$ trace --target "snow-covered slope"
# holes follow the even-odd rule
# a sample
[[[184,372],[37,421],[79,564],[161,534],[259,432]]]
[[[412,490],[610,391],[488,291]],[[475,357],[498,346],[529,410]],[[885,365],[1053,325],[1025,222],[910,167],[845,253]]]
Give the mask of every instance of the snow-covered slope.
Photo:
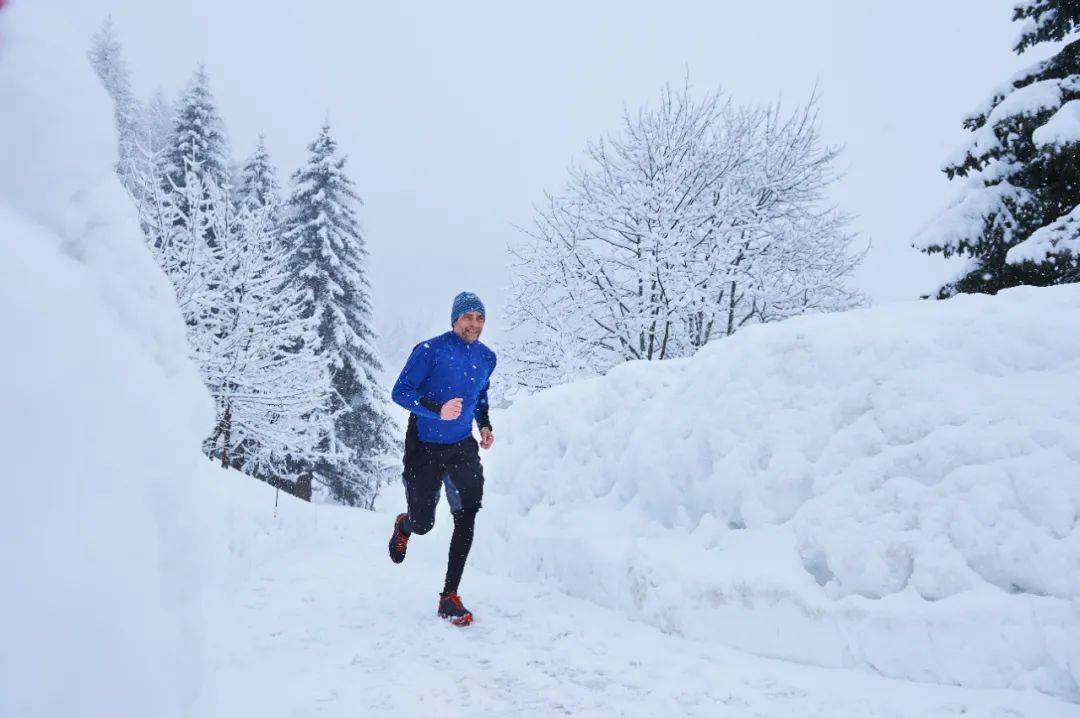
[[[1076,701],[1080,694],[1080,285],[1046,289],[1020,288],[994,296],[962,296],[946,302],[915,302],[755,327],[707,347],[691,360],[623,365],[606,377],[551,389],[495,416],[498,442],[488,461],[488,493],[479,529],[502,539],[476,541],[476,566],[530,580],[537,579],[675,633],[823,666],[858,666],[890,676],[979,687],[1032,687]]]
[[[205,537],[198,500],[199,441],[213,417],[209,399],[189,362],[182,323],[170,288],[144,246],[133,212],[113,172],[116,150],[111,107],[82,53],[87,38],[66,32],[63,17],[46,3],[14,2],[0,10],[0,250],[0,452],[4,467],[4,496],[0,506],[0,637],[0,716],[191,716],[205,662],[201,592],[207,572],[214,570],[213,547]]]

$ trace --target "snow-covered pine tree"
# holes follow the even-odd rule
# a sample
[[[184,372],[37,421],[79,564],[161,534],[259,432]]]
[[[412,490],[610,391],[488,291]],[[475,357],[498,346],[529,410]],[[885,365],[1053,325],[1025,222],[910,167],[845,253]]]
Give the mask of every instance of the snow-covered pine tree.
[[[339,414],[331,435],[323,442],[324,455],[314,468],[316,477],[326,485],[335,500],[352,505],[370,505],[384,477],[386,456],[397,448],[384,394],[376,379],[382,368],[376,351],[366,268],[367,250],[355,211],[361,201],[345,171],[346,157],[341,155],[326,123],[308,149],[309,159],[293,176],[293,188],[287,204],[287,222],[284,238],[292,253],[290,274],[304,290],[304,316],[317,319],[321,342],[320,353],[328,367]]]
[[[171,137],[175,115],[174,109],[162,90],[158,89],[144,105],[141,114],[139,144],[144,150],[154,153],[164,153]]]
[[[176,110],[172,135],[169,147],[165,154],[167,189],[184,188],[189,173],[193,173],[200,178],[221,186],[226,182],[229,176],[229,154],[227,137],[209,86],[209,78],[204,66],[199,65],[181,98]]]
[[[962,178],[967,185],[956,201],[915,237],[914,246],[928,254],[965,255],[969,261],[958,277],[941,288],[937,296],[942,299],[963,292],[993,293],[1017,285],[1043,286],[1080,281],[1080,39],[1074,39],[1052,57],[1029,67],[995,92],[984,105],[965,118],[963,126],[972,132],[966,144],[945,163],[944,170],[950,179]],[[1015,5],[1013,19],[1024,23],[1013,49],[1019,54],[1039,43],[1064,40],[1080,26],[1080,4],[1072,0],[1024,0]]]
[[[254,209],[267,209],[272,220],[279,218],[282,200],[280,184],[278,180],[276,168],[271,161],[265,145],[264,137],[260,134],[255,151],[240,170],[237,189],[238,204],[241,208]]]
[[[118,147],[117,172],[125,187],[131,191],[133,183],[131,166],[138,154],[136,144],[141,133],[140,108],[132,92],[129,72],[122,55],[122,47],[116,35],[111,16],[93,37],[89,57],[91,64],[114,103],[114,113],[118,136]]]
[[[231,269],[224,260],[231,238],[228,234],[238,228],[229,170],[229,151],[224,127],[209,87],[209,77],[201,64],[196,70],[176,109],[173,128],[162,156],[164,176],[161,180],[166,204],[170,206],[173,226],[161,228],[171,245],[162,252],[171,261],[164,265],[174,280],[194,344],[210,342],[209,337],[226,331],[229,320],[224,311],[229,282],[226,275]]]

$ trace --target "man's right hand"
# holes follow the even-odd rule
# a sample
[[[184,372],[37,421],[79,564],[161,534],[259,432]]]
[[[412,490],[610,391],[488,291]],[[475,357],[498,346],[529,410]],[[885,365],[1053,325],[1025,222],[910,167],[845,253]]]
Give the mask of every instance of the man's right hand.
[[[463,398],[453,398],[444,403],[440,410],[440,419],[448,421],[455,420],[461,416]]]

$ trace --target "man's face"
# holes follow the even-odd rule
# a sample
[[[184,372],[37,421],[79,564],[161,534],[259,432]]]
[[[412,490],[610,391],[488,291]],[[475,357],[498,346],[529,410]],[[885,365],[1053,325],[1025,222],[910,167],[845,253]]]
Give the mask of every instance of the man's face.
[[[463,340],[468,343],[472,343],[478,339],[483,329],[485,319],[483,315],[477,312],[466,312],[457,319],[453,326],[454,332]]]

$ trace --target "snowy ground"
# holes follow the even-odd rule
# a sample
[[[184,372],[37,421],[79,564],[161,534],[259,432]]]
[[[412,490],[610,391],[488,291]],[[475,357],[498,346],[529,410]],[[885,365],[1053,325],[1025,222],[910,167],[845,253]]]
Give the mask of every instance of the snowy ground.
[[[470,629],[453,628],[434,617],[436,592],[441,586],[448,536],[447,515],[440,514],[437,531],[413,541],[405,564],[396,567],[385,556],[391,515],[304,504],[282,495],[278,518],[272,518],[273,491],[241,477],[226,476],[240,496],[234,516],[241,535],[233,541],[230,595],[219,617],[217,661],[207,716],[474,716],[571,715],[624,716],[914,716],[1080,717],[1080,707],[1033,692],[981,691],[915,683],[752,656],[723,646],[677,637],[586,601],[571,598],[543,585],[519,582],[468,567],[461,593],[478,618]],[[480,521],[477,542],[495,539]],[[252,512],[258,516],[258,528],[251,530]]]

